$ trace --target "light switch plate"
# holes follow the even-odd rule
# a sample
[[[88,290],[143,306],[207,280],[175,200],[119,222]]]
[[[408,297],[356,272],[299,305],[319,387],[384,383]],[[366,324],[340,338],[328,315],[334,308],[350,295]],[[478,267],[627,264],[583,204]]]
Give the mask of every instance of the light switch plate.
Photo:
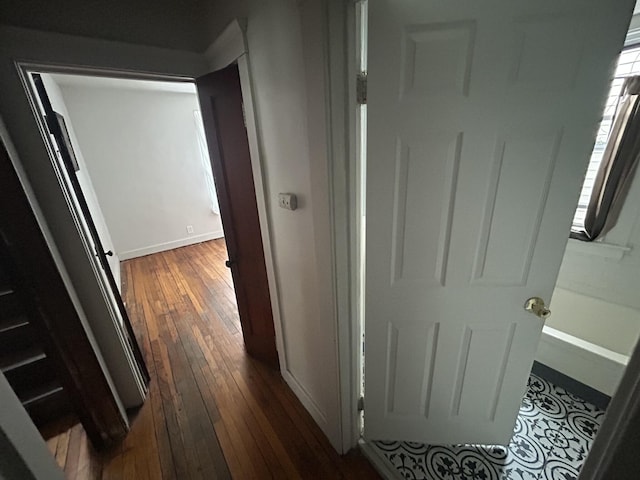
[[[279,193],[279,206],[284,209],[292,210],[296,210],[297,206],[297,198],[295,194],[289,193]]]

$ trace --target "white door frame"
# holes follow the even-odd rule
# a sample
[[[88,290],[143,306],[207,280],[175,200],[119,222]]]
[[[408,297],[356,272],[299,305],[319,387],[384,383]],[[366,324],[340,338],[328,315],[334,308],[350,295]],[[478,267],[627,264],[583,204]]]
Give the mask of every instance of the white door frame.
[[[360,235],[360,213],[356,197],[359,189],[357,179],[358,160],[357,155],[358,124],[356,114],[357,105],[355,88],[358,60],[357,32],[355,6],[363,0],[348,2],[329,0],[334,10],[329,22],[329,28],[332,33],[329,46],[332,53],[338,58],[340,52],[347,57],[345,62],[347,69],[331,69],[331,80],[346,83],[347,94],[343,94],[341,111],[346,111],[347,120],[348,152],[344,171],[351,174],[347,181],[350,202],[348,209],[347,232],[353,244]],[[360,416],[356,406],[359,389],[362,345],[361,340],[361,329],[357,309],[357,291],[353,283],[359,274],[356,261],[352,256],[349,273],[353,279],[350,294],[338,296],[337,300],[350,304],[352,315],[348,317],[338,316],[339,329],[340,372],[342,391],[343,436],[346,450],[358,445],[386,478],[394,478],[396,472],[389,470],[360,436],[359,429]],[[628,419],[640,417],[640,338],[635,346],[622,378],[612,398],[602,425],[588,454],[580,474],[580,480],[605,480],[612,459],[629,431]],[[340,124],[332,125],[334,151],[343,142]],[[640,38],[640,28],[629,31],[625,45],[637,44]],[[344,175],[334,169],[333,182],[339,184],[344,181]],[[335,249],[347,250],[334,235]],[[346,35],[341,36],[332,29],[339,29],[342,22]],[[331,91],[331,101],[335,106],[340,97]],[[331,200],[336,200],[335,193]]]
[[[325,102],[327,141],[331,255],[332,289],[335,299],[334,308],[338,361],[338,379],[340,404],[341,454],[345,453],[357,446],[361,433],[361,416],[358,410],[362,378],[362,330],[359,320],[361,314],[359,305],[360,257],[359,243],[361,219],[358,154],[358,110],[355,79],[359,69],[355,61],[358,54],[356,19],[356,7],[361,1],[323,0],[323,17],[316,19],[323,23]]]
[[[361,435],[361,415],[358,409],[362,383],[362,330],[359,292],[360,276],[360,235],[362,206],[360,202],[361,191],[358,179],[362,172],[358,161],[360,149],[358,143],[360,127],[355,79],[359,71],[358,62],[359,48],[356,10],[361,1],[323,0],[324,18],[317,20],[324,22],[323,34],[325,58],[325,107],[328,136],[327,140],[331,253],[332,286],[335,302],[336,331],[338,359],[338,383],[340,391],[340,410],[341,448],[339,453],[343,454],[358,446]]]

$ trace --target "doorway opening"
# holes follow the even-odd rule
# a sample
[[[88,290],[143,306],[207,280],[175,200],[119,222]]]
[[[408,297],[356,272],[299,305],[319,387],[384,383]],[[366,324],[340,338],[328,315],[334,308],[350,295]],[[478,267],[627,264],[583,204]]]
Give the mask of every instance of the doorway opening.
[[[159,354],[148,346],[149,325],[143,321],[150,307],[133,294],[137,290],[143,297],[147,290],[160,286],[177,295],[189,296],[185,282],[180,279],[184,272],[170,270],[181,266],[191,272],[213,268],[216,274],[203,278],[212,283],[212,292],[226,289],[224,295],[199,300],[200,308],[215,310],[244,341],[246,352],[277,368],[275,337],[247,136],[244,123],[238,66],[233,65],[198,79],[198,90],[192,80],[161,81],[32,68],[28,73],[38,114],[45,129],[53,164],[100,284],[112,311],[115,327],[130,345],[129,367],[137,374],[141,395],[121,395],[127,408],[141,405],[150,376],[144,362],[153,363]],[[163,255],[175,262],[159,261],[151,274],[138,270],[138,259]],[[194,321],[190,313],[185,313],[182,322]],[[44,429],[57,435],[59,429]],[[172,303],[171,312],[180,308]]]

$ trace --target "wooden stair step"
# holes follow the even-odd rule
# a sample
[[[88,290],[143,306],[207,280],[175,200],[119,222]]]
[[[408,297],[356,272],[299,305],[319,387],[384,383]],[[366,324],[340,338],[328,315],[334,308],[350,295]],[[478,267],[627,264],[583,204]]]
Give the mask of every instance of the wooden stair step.
[[[23,395],[19,397],[25,407],[30,404],[52,395],[57,391],[62,389],[62,387],[56,379],[50,379],[49,381],[35,385],[26,391]]]
[[[13,289],[9,287],[3,287],[0,291],[0,321],[14,317],[24,313],[25,308],[21,299]]]
[[[30,345],[27,349],[6,354],[0,354],[0,369],[5,375],[12,370],[16,369],[45,357],[46,357],[42,349],[39,345]]]
[[[63,388],[58,384],[55,388],[51,389],[51,385],[43,387],[39,390],[34,390],[31,397],[22,403],[36,426],[41,426],[70,413],[73,411],[69,398]]]
[[[0,339],[1,351],[0,355],[3,357],[8,355],[12,355],[31,348],[34,344],[38,344],[35,331],[31,324],[28,322],[17,322],[17,324],[12,327],[0,330]]]
[[[12,283],[9,275],[7,271],[6,273],[6,269],[0,262],[0,291],[1,291],[7,288]]]
[[[21,327],[25,326],[30,322],[27,316],[23,314],[21,316],[20,314],[12,317],[7,317],[1,320],[0,321],[0,336],[4,332],[12,329]]]
[[[50,359],[43,354],[30,358],[29,361],[24,363],[18,367],[6,371],[5,375],[9,383],[19,398],[25,398],[29,391],[34,389],[35,386],[49,384],[55,377],[55,372],[51,363]]]

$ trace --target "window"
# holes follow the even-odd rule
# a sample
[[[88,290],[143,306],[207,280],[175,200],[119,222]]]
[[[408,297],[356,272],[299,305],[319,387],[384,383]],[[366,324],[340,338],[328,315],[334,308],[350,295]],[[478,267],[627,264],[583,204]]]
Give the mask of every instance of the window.
[[[595,143],[581,192],[578,204],[573,221],[571,231],[576,233],[585,230],[585,218],[597,175],[612,128],[624,82],[627,77],[640,75],[640,46],[625,50],[621,53],[606,103],[602,120],[600,124]]]

